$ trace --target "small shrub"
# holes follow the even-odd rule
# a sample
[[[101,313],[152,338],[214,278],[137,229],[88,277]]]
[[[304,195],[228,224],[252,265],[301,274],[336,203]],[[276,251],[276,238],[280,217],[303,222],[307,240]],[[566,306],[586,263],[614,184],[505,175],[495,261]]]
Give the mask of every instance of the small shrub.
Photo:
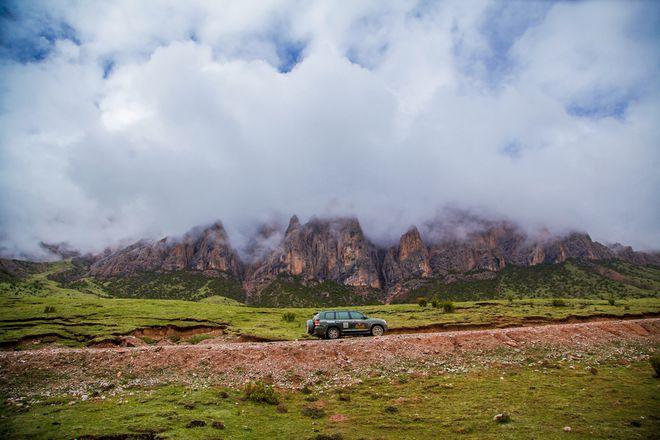
[[[312,437],[312,440],[343,440],[344,436],[340,433],[329,434],[325,434],[321,433],[322,434],[318,434],[314,437]]]
[[[244,395],[245,399],[255,402],[276,405],[279,403],[279,396],[272,386],[268,385],[261,381],[250,382],[245,385],[244,390]]]
[[[150,345],[154,344],[156,341],[150,337],[144,336],[141,338],[143,342]]]
[[[325,416],[325,412],[322,408],[315,406],[313,406],[309,405],[302,408],[301,413],[303,416],[312,418],[313,419],[319,419]]]
[[[442,303],[442,308],[444,312],[445,313],[453,313],[455,310],[455,305],[450,301],[446,301]]]
[[[305,385],[301,390],[302,393],[308,395],[312,393],[312,392],[311,388],[307,385]]]
[[[219,397],[223,399],[225,399],[229,397],[229,394],[225,391],[224,390],[219,392]]]
[[[216,429],[225,429],[225,426],[223,422],[221,421],[216,421],[218,420],[211,422],[211,426]]]
[[[507,295],[507,299],[511,305],[514,301],[514,297],[513,294],[509,292]]]
[[[180,341],[181,339],[181,337],[180,336],[175,334],[170,336],[169,339],[171,342],[176,343]]]
[[[559,298],[555,298],[554,300],[553,298],[551,305],[554,307],[563,307],[567,306],[567,304],[565,300]]]
[[[660,378],[660,354],[656,354],[652,356],[651,355],[650,362],[655,371],[655,376],[653,377]]]
[[[56,309],[55,308],[54,306],[45,306],[44,311],[44,313],[54,313]]]
[[[279,403],[276,409],[278,413],[287,413],[288,411],[288,410],[287,406],[283,403]]]
[[[441,303],[437,298],[433,298],[430,303],[433,308],[439,308],[441,304]]]
[[[186,426],[186,428],[191,428],[202,427],[206,426],[206,422],[202,420],[191,420]]]
[[[616,301],[615,298],[609,298],[608,301],[609,305],[614,306],[616,305]]]
[[[347,402],[351,400],[350,395],[342,393],[339,393],[338,398],[339,401]]]
[[[282,316],[282,320],[286,322],[294,322],[296,317],[296,315],[292,312],[284,312]]]
[[[417,304],[421,307],[426,307],[427,305],[427,299],[424,297],[418,297],[417,300]]]
[[[314,402],[318,400],[318,397],[309,395],[311,396],[307,396],[304,400],[308,402]]]
[[[392,413],[398,413],[399,409],[396,406],[390,405],[386,407],[385,407],[384,411],[388,413],[394,414]]]
[[[194,335],[189,338],[188,341],[190,344],[195,345],[205,340],[213,338],[213,336],[211,335],[205,334],[201,334],[199,335]]]

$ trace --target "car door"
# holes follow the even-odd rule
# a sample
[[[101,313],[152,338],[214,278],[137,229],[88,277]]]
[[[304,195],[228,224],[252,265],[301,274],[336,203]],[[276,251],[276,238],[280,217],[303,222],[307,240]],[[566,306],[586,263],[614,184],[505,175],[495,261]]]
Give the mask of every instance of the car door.
[[[351,311],[350,313],[351,321],[351,325],[352,331],[356,333],[364,333],[368,331],[367,321],[362,313],[358,312]]]
[[[345,311],[339,311],[335,313],[336,317],[336,320],[340,327],[342,333],[351,333],[355,330],[351,328],[351,322],[349,312]]]

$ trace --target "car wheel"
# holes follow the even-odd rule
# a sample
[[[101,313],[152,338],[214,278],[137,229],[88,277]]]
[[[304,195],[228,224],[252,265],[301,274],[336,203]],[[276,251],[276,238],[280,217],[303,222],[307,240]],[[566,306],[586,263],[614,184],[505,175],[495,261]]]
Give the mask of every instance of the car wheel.
[[[335,327],[332,327],[327,330],[327,338],[330,339],[338,339],[340,336],[340,331],[339,329]]]
[[[374,325],[371,330],[371,335],[374,336],[381,336],[384,334],[384,330],[382,326],[378,325]]]

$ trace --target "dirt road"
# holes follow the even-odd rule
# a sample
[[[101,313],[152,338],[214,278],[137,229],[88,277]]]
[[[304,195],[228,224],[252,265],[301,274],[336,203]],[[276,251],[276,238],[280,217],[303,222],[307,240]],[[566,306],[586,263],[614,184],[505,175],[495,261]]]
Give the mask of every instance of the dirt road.
[[[36,393],[41,389],[61,389],[85,388],[111,383],[129,385],[145,385],[170,382],[197,383],[215,383],[239,387],[248,380],[264,379],[284,388],[294,388],[309,384],[324,386],[338,386],[354,383],[367,376],[465,371],[471,368],[515,363],[524,364],[532,358],[567,366],[573,361],[589,358],[594,360],[616,358],[623,362],[635,357],[644,356],[660,347],[660,318],[593,322],[504,329],[392,335],[375,338],[360,337],[329,341],[322,340],[257,343],[229,343],[210,340],[194,345],[118,348],[52,349],[30,351],[0,352],[0,386],[19,389],[26,384]]]

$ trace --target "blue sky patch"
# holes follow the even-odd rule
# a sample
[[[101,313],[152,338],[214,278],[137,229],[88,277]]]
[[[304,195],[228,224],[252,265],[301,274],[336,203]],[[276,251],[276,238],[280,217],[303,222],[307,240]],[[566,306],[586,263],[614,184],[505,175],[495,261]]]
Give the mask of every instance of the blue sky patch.
[[[278,66],[278,70],[282,73],[288,73],[302,60],[305,47],[306,47],[306,43],[299,41],[289,41],[284,43],[276,44],[277,54],[281,64]]]

